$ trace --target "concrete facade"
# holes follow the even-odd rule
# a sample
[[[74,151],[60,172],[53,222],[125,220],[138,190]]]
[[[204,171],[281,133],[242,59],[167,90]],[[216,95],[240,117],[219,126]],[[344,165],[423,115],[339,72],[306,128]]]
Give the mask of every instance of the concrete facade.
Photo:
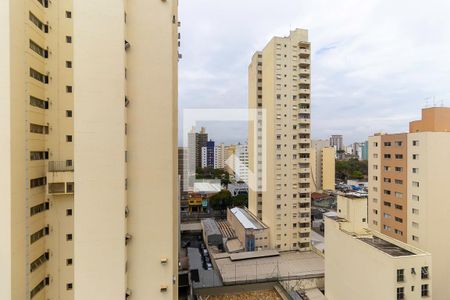
[[[131,2],[117,1],[88,1],[5,0],[0,5],[2,47],[0,46],[1,139],[4,144],[1,169],[2,181],[1,219],[3,240],[0,252],[0,298],[17,300],[72,299],[123,299],[128,292],[135,299],[177,299],[178,242],[177,163],[177,98],[178,32],[177,1],[151,2],[140,0]],[[161,212],[156,218],[147,218],[156,205]],[[159,140],[163,146],[154,148],[153,140]],[[154,199],[147,198],[150,190]]]
[[[450,108],[434,107],[422,109],[422,120],[410,122],[410,132],[398,135],[386,134],[378,134],[369,138],[369,226],[377,230],[390,229],[390,235],[411,245],[430,252],[433,257],[433,299],[447,299],[450,294],[450,287],[448,279],[450,275],[450,240],[442,234],[448,226],[448,216],[450,209],[448,201],[444,200],[450,189],[447,181],[450,174],[450,162],[448,151],[450,144]],[[402,230],[403,235],[396,234],[395,230]],[[385,195],[385,190],[391,191],[389,195]],[[397,170],[399,174],[392,175]],[[393,184],[397,185],[394,189]]]
[[[384,299],[388,300],[433,298],[431,275],[432,270],[430,253],[421,250],[375,231],[367,230],[367,198],[352,198],[338,197],[338,209],[337,216],[325,216],[325,243],[326,247],[325,260],[325,294],[328,299],[339,300],[365,299],[372,300]]]
[[[336,149],[329,146],[329,140],[312,140],[311,159],[311,192],[321,191],[326,190],[335,190],[335,165]]]
[[[257,112],[256,121],[249,124],[249,137],[250,169],[254,174],[250,179],[249,209],[270,228],[271,247],[282,251],[293,250],[310,251],[310,154],[311,150],[310,127],[311,122],[310,93],[311,82],[310,73],[310,60],[311,46],[308,40],[308,31],[303,29],[295,29],[286,37],[274,37],[263,50],[254,54],[249,69],[249,107]]]

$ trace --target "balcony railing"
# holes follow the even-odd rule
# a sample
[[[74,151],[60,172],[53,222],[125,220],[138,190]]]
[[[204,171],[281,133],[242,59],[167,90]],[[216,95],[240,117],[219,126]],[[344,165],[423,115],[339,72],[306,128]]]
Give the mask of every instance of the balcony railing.
[[[51,172],[63,172],[74,171],[74,168],[73,161],[49,161],[48,166],[48,171]]]

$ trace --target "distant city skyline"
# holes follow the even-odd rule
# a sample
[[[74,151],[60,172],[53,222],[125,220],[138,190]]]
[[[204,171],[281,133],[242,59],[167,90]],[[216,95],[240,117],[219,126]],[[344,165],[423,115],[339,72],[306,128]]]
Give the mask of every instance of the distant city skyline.
[[[181,33],[180,88],[180,116],[184,108],[247,108],[247,69],[253,52],[261,48],[275,35],[285,35],[291,28],[309,28],[312,45],[312,100],[312,139],[325,139],[334,134],[344,134],[344,145],[365,141],[369,135],[379,131],[394,132],[406,132],[408,122],[420,117],[420,109],[433,103],[432,98],[424,100],[435,95],[435,105],[441,106],[441,99],[450,99],[450,87],[445,83],[450,81],[450,55],[450,41],[441,37],[446,36],[450,21],[444,13],[450,9],[450,2],[431,0],[425,5],[420,1],[407,1],[408,14],[404,13],[405,5],[403,1],[393,2],[377,0],[364,1],[363,5],[357,0],[330,1],[278,0],[276,6],[268,0],[226,1],[189,0],[180,2]],[[245,140],[247,125],[242,123],[223,127],[207,125],[211,135],[218,142],[230,143]],[[450,100],[444,101],[444,105],[450,105]]]

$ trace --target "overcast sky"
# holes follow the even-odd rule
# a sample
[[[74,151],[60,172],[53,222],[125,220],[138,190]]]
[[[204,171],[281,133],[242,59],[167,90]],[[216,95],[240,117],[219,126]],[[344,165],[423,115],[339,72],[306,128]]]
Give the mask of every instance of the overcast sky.
[[[399,132],[407,130],[409,121],[420,117],[420,110],[428,103],[430,107],[434,101],[424,99],[434,96],[436,105],[450,105],[450,0],[338,0],[180,0],[179,12],[181,23],[181,52],[184,56],[180,62],[179,85],[180,117],[184,108],[247,108],[247,68],[253,53],[263,48],[273,35],[286,36],[291,28],[308,28],[312,49],[312,116],[313,138],[327,138],[332,134],[343,134],[345,144],[366,140],[368,136],[378,131]],[[246,140],[246,124],[242,122],[206,122],[207,132],[217,142],[231,143]]]

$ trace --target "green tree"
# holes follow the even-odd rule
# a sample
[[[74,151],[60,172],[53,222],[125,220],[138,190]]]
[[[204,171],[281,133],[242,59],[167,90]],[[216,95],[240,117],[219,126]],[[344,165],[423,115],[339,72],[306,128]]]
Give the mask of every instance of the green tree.
[[[222,211],[222,212],[232,205],[232,197],[231,193],[227,190],[223,190],[218,193],[210,197],[209,199],[211,207],[215,210]]]
[[[232,197],[232,203],[233,207],[248,207],[248,195],[246,194],[242,194],[244,195],[239,195]]]
[[[336,178],[345,181],[348,179],[362,179],[366,177],[368,173],[368,161],[360,161],[357,159],[350,159],[348,160],[336,160]]]

